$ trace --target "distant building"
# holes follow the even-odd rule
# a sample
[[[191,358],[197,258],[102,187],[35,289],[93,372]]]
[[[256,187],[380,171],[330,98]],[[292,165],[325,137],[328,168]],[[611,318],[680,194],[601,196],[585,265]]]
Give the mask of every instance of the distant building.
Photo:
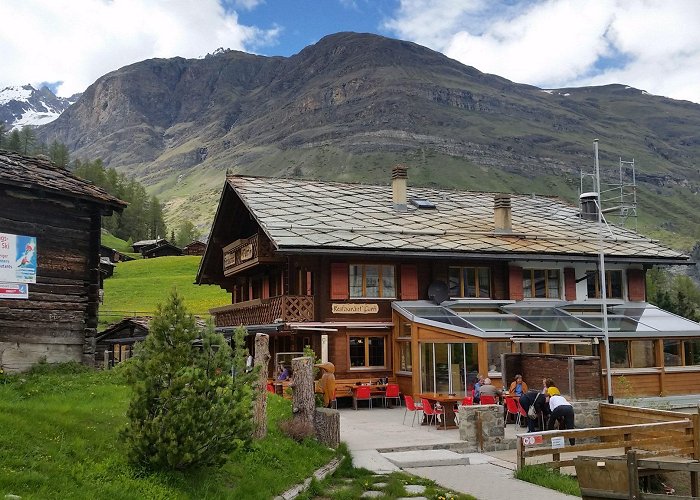
[[[183,255],[189,255],[202,256],[206,248],[206,243],[198,240],[194,240],[183,248]]]
[[[113,263],[129,261],[134,260],[134,258],[130,256],[115,249],[109,247],[105,245],[100,245],[100,256],[103,258],[107,258]]]
[[[154,245],[142,247],[141,252],[142,256],[146,259],[167,256],[179,256],[183,255],[182,249],[170,243],[166,240],[161,240]]]
[[[153,246],[163,242],[167,242],[167,240],[163,238],[156,239],[140,240],[132,244],[133,251],[137,253],[141,253],[144,248]]]
[[[26,370],[42,359],[50,363],[72,361],[93,362],[99,298],[101,217],[125,209],[126,203],[46,160],[31,158],[0,150],[0,237],[6,245],[0,245],[7,259],[7,265],[24,266],[25,262],[34,262],[35,279],[14,287],[19,293],[12,299],[13,279],[1,279],[4,290],[0,297],[0,367],[9,372]],[[14,248],[6,248],[11,240],[28,241],[25,254],[15,262]]]

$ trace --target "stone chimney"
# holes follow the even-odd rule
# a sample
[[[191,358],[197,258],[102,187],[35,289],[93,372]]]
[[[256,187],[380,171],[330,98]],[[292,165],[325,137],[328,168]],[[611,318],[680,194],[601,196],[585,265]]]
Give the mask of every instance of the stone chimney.
[[[598,201],[599,197],[597,192],[587,192],[581,194],[579,199],[580,201],[580,217],[585,220],[598,221]]]
[[[499,193],[494,195],[494,211],[495,233],[508,233],[512,232],[511,207],[511,195]]]
[[[407,211],[407,166],[400,164],[396,164],[392,170],[392,191],[393,203],[395,210],[402,212]]]

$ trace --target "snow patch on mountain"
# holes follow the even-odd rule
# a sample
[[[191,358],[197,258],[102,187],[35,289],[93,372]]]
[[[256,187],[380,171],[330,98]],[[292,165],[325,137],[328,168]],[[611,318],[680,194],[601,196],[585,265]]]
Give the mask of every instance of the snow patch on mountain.
[[[58,98],[47,86],[37,90],[31,84],[22,86],[11,86],[0,90],[0,124],[4,124],[7,130],[27,126],[37,126],[47,124],[58,118],[65,109],[76,101],[79,95],[68,98]]]

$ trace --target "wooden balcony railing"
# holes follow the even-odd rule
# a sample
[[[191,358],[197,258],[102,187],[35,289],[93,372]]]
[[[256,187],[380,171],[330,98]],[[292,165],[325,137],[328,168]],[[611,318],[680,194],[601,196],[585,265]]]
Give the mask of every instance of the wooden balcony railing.
[[[224,275],[228,277],[250,267],[266,262],[282,262],[283,258],[275,256],[272,246],[268,238],[263,235],[256,234],[251,237],[237,240],[223,248],[223,267]]]
[[[215,326],[261,325],[279,322],[293,322],[314,321],[314,303],[313,296],[300,296],[284,295],[263,299],[258,299],[211,309],[210,313],[214,316]]]

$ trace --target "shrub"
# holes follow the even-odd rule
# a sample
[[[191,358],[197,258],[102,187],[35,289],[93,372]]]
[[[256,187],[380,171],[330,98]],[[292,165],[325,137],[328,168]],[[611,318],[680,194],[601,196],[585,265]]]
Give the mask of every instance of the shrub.
[[[129,423],[121,433],[128,447],[129,459],[134,463],[151,468],[185,469],[196,466],[221,465],[225,462],[228,454],[249,441],[252,433],[252,380],[255,372],[245,373],[244,328],[237,329],[234,336],[235,350],[231,349],[222,335],[216,334],[210,323],[199,339],[194,319],[185,309],[182,298],[174,290],[164,307],[159,306],[150,326],[150,332],[127,367],[127,378],[133,384],[134,392],[127,414]]]
[[[279,428],[284,434],[298,442],[300,442],[307,438],[313,437],[315,434],[314,428],[312,424],[306,421],[302,421],[301,419],[295,419],[284,420],[279,422]]]

